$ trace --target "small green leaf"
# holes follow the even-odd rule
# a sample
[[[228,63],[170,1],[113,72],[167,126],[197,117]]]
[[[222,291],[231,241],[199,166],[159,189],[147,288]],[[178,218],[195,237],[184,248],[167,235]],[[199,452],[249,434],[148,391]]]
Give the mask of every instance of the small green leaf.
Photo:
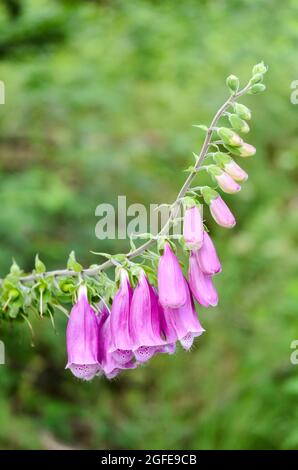
[[[206,125],[194,125],[191,127],[195,127],[200,129],[204,131],[204,132],[208,132],[209,129],[208,128]]]
[[[93,254],[104,257],[108,259],[111,259],[112,255],[108,254],[109,253],[100,252],[96,252],[91,250],[90,252]]]
[[[197,171],[195,167],[196,166],[191,165],[193,166],[190,166],[184,170],[184,172],[193,173]]]

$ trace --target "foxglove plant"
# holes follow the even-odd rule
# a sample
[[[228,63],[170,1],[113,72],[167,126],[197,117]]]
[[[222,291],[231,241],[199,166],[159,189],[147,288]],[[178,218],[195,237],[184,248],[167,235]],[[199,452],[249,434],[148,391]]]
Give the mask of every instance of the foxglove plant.
[[[186,351],[191,348],[195,337],[200,336],[204,331],[197,316],[194,300],[202,307],[215,307],[218,302],[218,295],[212,278],[221,271],[221,265],[215,248],[203,218],[203,205],[208,206],[212,217],[218,225],[227,228],[235,227],[236,219],[220,193],[237,194],[248,177],[247,173],[234,159],[253,156],[256,152],[255,147],[246,141],[238,134],[247,135],[250,129],[248,122],[251,118],[251,110],[238,100],[247,93],[254,94],[262,92],[266,88],[262,81],[267,68],[262,61],[253,67],[251,78],[241,90],[239,80],[235,75],[231,75],[225,80],[231,94],[216,113],[208,127],[201,125],[196,126],[206,133],[199,155],[195,155],[195,164],[188,169],[188,175],[171,208],[169,218],[156,237],[147,233],[148,239],[138,247],[131,241],[131,250],[126,254],[111,255],[100,254],[108,259],[104,262],[84,269],[76,259],[74,252],[70,254],[66,268],[49,272],[37,254],[33,273],[24,273],[14,260],[8,275],[0,283],[0,320],[25,321],[31,329],[30,316],[35,312],[41,317],[49,317],[54,325],[54,314],[60,310],[68,316],[65,305],[74,304],[69,315],[66,333],[66,342],[68,358],[66,367],[77,377],[84,380],[90,380],[96,375],[103,375],[110,380],[124,370],[137,368],[159,353],[173,354],[179,342]],[[179,261],[177,247],[170,233],[180,214],[180,206],[185,208],[183,233],[177,238],[185,257],[189,259],[188,282]],[[205,170],[211,185],[199,186],[193,183]],[[112,280],[104,271],[116,265],[116,280]],[[155,243],[158,251],[151,250]],[[138,264],[134,258],[142,258]]]

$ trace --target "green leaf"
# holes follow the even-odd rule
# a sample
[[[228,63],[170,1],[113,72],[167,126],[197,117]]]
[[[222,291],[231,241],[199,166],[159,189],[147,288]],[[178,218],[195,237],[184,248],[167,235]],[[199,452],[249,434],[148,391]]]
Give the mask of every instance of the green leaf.
[[[194,125],[191,127],[195,127],[200,129],[204,131],[204,132],[208,132],[209,128],[205,125]]]
[[[104,257],[108,259],[111,259],[112,257],[112,255],[107,253],[101,252],[96,252],[91,250],[90,252],[93,254]]]

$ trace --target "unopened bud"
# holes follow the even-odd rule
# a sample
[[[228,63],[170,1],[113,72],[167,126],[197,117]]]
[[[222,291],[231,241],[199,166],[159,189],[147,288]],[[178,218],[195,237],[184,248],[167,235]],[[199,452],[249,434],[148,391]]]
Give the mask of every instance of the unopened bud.
[[[236,114],[230,114],[229,116],[229,120],[231,125],[236,131],[244,133],[248,133],[250,129],[247,123]]]
[[[235,103],[234,108],[235,113],[242,119],[249,120],[251,119],[251,112],[249,108],[248,108],[244,105],[239,103]]]
[[[225,172],[229,174],[235,181],[239,182],[243,182],[247,180],[248,176],[246,172],[232,159],[230,159],[230,162],[226,163],[224,167]]]
[[[224,142],[225,143],[231,146],[240,147],[243,143],[243,141],[239,135],[232,130],[228,128],[224,127],[222,127],[217,130],[217,132],[219,136]]]
[[[246,143],[245,143],[240,147],[239,152],[239,156],[244,157],[248,157],[254,155],[256,152],[256,148],[250,144]]]
[[[252,72],[253,75],[260,74],[264,74],[266,73],[268,68],[264,63],[263,61],[254,66]]]
[[[260,83],[263,79],[263,74],[259,73],[258,73],[254,75],[253,76],[250,81],[251,84],[255,84]]]
[[[265,85],[261,83],[258,83],[256,84],[251,87],[249,92],[252,94],[257,94],[262,92],[265,91],[266,87]]]
[[[239,78],[234,75],[229,75],[231,76],[227,77],[226,82],[227,85],[232,92],[237,92],[237,91],[239,87]]]

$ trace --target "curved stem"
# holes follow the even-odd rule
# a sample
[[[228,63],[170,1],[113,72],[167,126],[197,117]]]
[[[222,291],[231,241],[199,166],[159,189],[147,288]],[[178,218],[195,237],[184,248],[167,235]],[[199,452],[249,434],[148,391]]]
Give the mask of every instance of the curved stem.
[[[185,181],[178,194],[175,201],[172,205],[172,209],[168,219],[156,237],[147,241],[139,247],[134,250],[129,252],[126,256],[127,259],[132,259],[139,256],[153,245],[159,237],[166,235],[173,222],[177,216],[182,199],[189,189],[191,184],[202,164],[208,151],[209,146],[218,121],[225,113],[229,106],[231,106],[237,99],[248,91],[251,86],[249,82],[243,89],[236,93],[231,95],[219,109],[214,116],[211,122],[207,132],[200,152],[195,166]],[[32,274],[20,277],[20,282],[28,282],[41,277],[55,276],[53,277],[74,276],[78,276],[80,273],[67,269],[50,271],[41,274]],[[96,276],[101,272],[113,266],[113,261],[109,260],[97,266],[90,268],[84,269],[80,274],[91,276]],[[0,284],[4,281],[0,280]]]

